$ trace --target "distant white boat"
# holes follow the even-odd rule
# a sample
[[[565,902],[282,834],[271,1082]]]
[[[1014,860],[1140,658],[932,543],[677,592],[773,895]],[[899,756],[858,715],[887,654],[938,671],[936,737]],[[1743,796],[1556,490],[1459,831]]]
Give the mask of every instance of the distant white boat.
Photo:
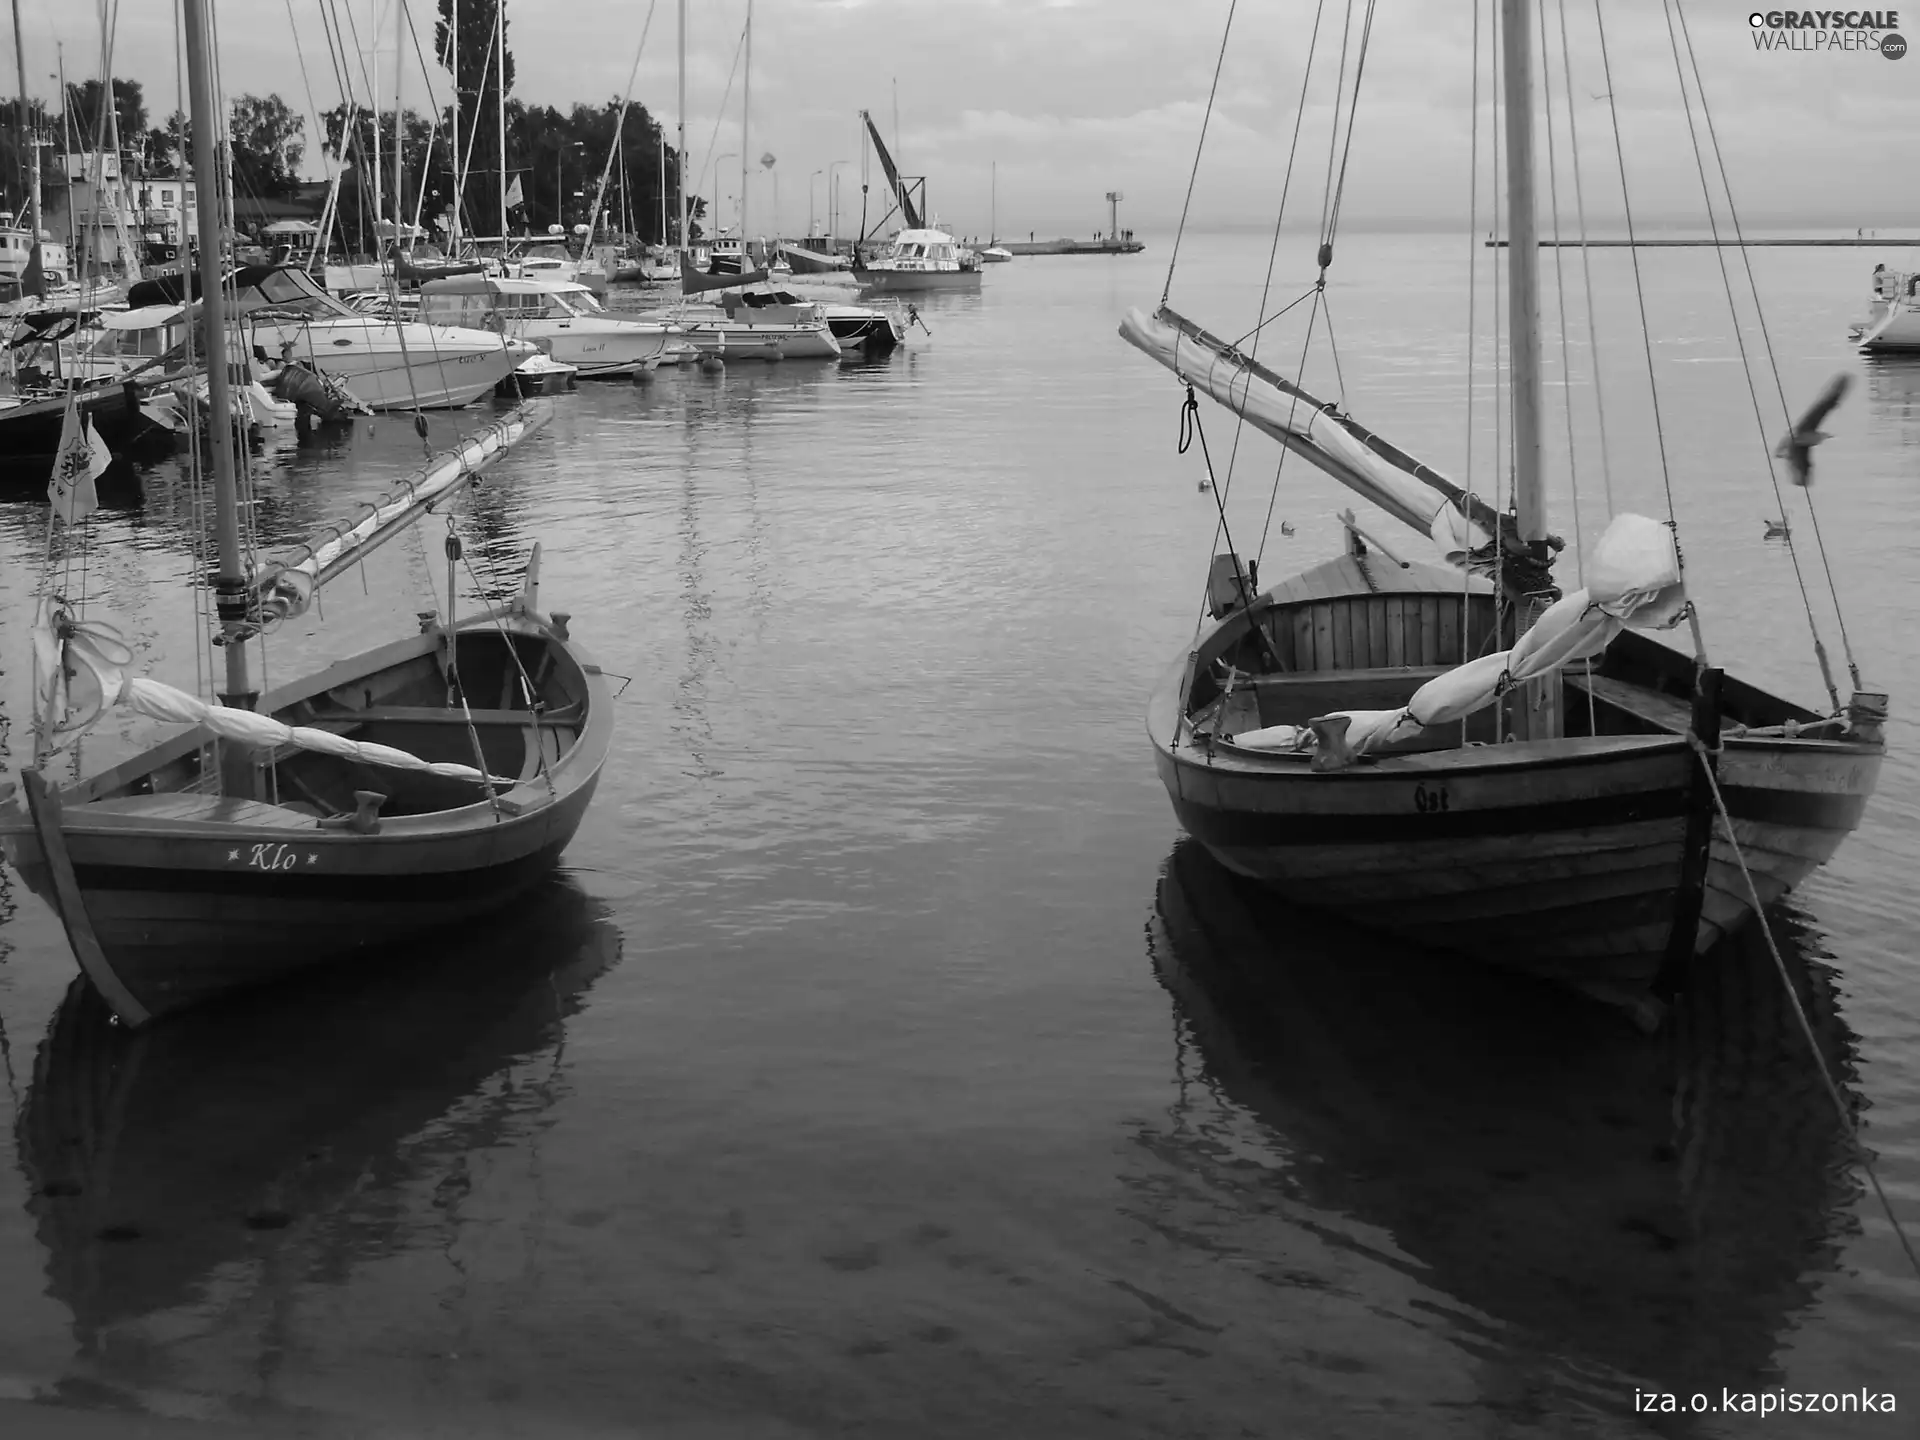
[[[1010,261],[1014,258],[1012,252],[998,245],[990,245],[979,252],[982,263],[1004,263]]]
[[[704,355],[717,355],[724,359],[750,358],[771,359],[837,358],[842,349],[831,328],[825,306],[784,291],[727,290],[715,304],[694,304],[678,312],[685,339]]]
[[[1848,337],[1856,341],[1863,353],[1895,353],[1920,351],[1920,272],[1899,272],[1880,267],[1874,273],[1869,320],[1852,328]]]
[[[420,291],[420,315],[428,323],[499,332],[537,347],[555,361],[575,367],[582,378],[620,378],[657,367],[677,331],[663,322],[607,312],[584,285],[559,280],[463,275],[427,283]]]
[[[980,259],[973,251],[965,249],[953,235],[938,228],[901,229],[881,256],[863,267],[856,266],[855,274],[864,288],[885,293],[910,293],[977,289],[981,281]]]

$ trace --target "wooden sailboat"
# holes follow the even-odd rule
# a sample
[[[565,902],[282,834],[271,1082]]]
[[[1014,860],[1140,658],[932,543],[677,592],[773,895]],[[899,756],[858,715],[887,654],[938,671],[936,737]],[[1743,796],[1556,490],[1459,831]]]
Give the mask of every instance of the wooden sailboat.
[[[1378,435],[1170,309],[1128,315],[1121,334],[1195,388],[1438,543],[1460,570],[1400,561],[1350,527],[1349,553],[1265,590],[1238,555],[1219,556],[1210,589],[1212,620],[1152,695],[1147,720],[1159,772],[1183,825],[1223,863],[1306,904],[1332,908],[1420,946],[1552,977],[1657,1018],[1647,993],[1825,862],[1859,821],[1881,768],[1886,695],[1860,691],[1825,714],[1776,697],[1625,627],[1673,623],[1690,612],[1671,528],[1640,516],[1618,515],[1587,566],[1588,586],[1560,598],[1543,503],[1536,232],[1533,208],[1531,14],[1529,0],[1502,0],[1515,462],[1513,514],[1502,515]]]
[[[19,794],[0,794],[0,840],[9,859],[59,913],[82,971],[124,1024],[135,1025],[205,999],[508,905],[547,872],[578,826],[607,754],[612,720],[604,677],[568,633],[568,616],[538,610],[538,548],[514,602],[455,620],[451,573],[447,614],[422,618],[417,632],[257,696],[249,679],[248,644],[271,619],[304,610],[314,590],[470,482],[476,472],[543,422],[543,408],[514,411],[316,546],[252,566],[242,550],[231,424],[218,205],[202,205],[199,262],[206,305],[220,624],[226,678],[219,705],[126,672],[133,658],[111,627],[85,618],[61,595],[44,598],[35,628],[35,767],[24,770]],[[58,786],[41,767],[110,704],[188,728],[99,776]],[[183,0],[198,174],[216,174],[207,0]],[[459,559],[458,535],[448,535],[449,567]]]

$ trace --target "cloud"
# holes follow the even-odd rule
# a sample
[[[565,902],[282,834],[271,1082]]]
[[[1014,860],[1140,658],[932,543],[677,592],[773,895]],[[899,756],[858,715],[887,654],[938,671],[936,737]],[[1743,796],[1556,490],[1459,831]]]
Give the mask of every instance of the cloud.
[[[1162,231],[1178,216],[1217,63],[1220,82],[1193,201],[1197,225],[1270,224],[1278,202],[1316,13],[1322,26],[1289,211],[1314,221],[1333,121],[1339,24],[1351,14],[1350,59],[1365,7],[1334,0],[1243,0],[1222,62],[1226,0],[758,0],[754,12],[752,150],[776,152],[782,224],[798,229],[831,161],[842,161],[843,206],[857,191],[860,145],[856,111],[867,107],[891,142],[898,89],[898,138],[907,170],[927,174],[933,207],[964,232],[985,230],[994,172],[1002,231],[1079,234],[1105,225],[1104,191],[1123,190],[1122,224]],[[1687,0],[1679,13],[1661,0],[1603,0],[1612,84],[1637,212],[1678,220],[1700,213],[1699,183],[1669,37],[1669,14],[1684,13],[1736,192],[1752,213],[1886,227],[1920,220],[1920,195],[1887,179],[1901,138],[1920,133],[1920,57],[1756,52],[1743,8]],[[1376,8],[1348,174],[1347,224],[1414,218],[1452,226],[1466,221],[1475,7],[1420,0],[1381,0]],[[508,0],[520,94],[539,104],[600,103],[622,90],[647,8],[633,0]],[[1618,178],[1594,8],[1584,0],[1544,0],[1558,162],[1569,179],[1567,98],[1571,94],[1592,210],[1617,215]],[[281,3],[222,0],[223,69],[230,90],[276,90],[303,110],[302,54],[322,110],[339,99],[317,21],[305,5],[296,48]],[[740,83],[726,84],[746,12],[745,0],[691,0],[687,131],[696,165],[739,146]],[[174,108],[174,50],[168,5],[122,8],[117,68],[144,81],[155,113]],[[28,0],[29,74],[51,68],[53,38],[65,38],[69,62],[98,50],[89,8]],[[636,96],[672,128],[675,106],[675,0],[658,0]],[[1490,20],[1482,0],[1479,131],[1483,164],[1492,122],[1486,59]],[[770,216],[774,177],[755,178],[755,213]],[[431,27],[433,0],[408,0],[416,28]],[[1560,14],[1567,15],[1571,74],[1560,74]]]

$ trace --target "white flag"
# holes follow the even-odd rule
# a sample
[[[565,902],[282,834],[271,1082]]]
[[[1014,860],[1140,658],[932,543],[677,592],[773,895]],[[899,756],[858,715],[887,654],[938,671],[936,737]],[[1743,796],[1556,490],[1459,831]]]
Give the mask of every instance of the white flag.
[[[111,460],[111,454],[93,431],[90,422],[83,423],[77,411],[73,395],[69,393],[48,494],[56,514],[69,525],[77,524],[98,508],[94,481]]]
[[[505,203],[508,208],[518,207],[524,203],[524,197],[520,178],[515,176],[508,188],[505,198]]]

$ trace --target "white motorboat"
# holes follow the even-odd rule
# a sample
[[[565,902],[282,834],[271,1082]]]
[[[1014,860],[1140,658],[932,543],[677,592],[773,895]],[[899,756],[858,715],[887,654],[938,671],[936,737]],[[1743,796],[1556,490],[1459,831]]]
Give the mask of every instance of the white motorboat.
[[[854,271],[864,289],[888,293],[913,293],[978,289],[981,281],[980,257],[965,247],[950,233],[934,227],[906,228],[896,233],[886,251],[877,259]]]
[[[464,275],[427,283],[420,291],[421,317],[429,323],[498,332],[535,346],[559,363],[574,366],[582,379],[627,377],[657,367],[677,329],[663,321],[607,312],[584,285],[561,280]]]
[[[285,267],[244,267],[232,277],[238,312],[251,344],[277,360],[301,360],[320,374],[340,379],[354,397],[374,409],[459,408],[487,394],[538,347],[502,334],[478,329],[396,321],[359,313],[326,294],[305,272]]]
[[[534,246],[509,264],[509,272],[518,278],[568,282],[581,285],[597,294],[604,294],[609,283],[607,272],[597,259],[591,257],[575,260],[561,243],[555,242]]]
[[[503,398],[512,399],[554,394],[574,388],[578,367],[554,360],[550,355],[543,352],[529,357],[518,366],[514,373],[496,387],[496,394]]]
[[[1868,354],[1920,351],[1920,272],[1898,272],[1882,266],[1875,269],[1871,307],[1868,320],[1854,329],[1849,337],[1857,342],[1861,351]]]
[[[804,358],[837,358],[843,351],[830,325],[826,306],[783,291],[727,290],[714,302],[690,305],[678,314],[685,339],[703,354],[717,354],[725,358],[799,359]]]
[[[1004,263],[1010,261],[1014,258],[1012,253],[1004,247],[997,245],[990,245],[979,252],[982,263]]]

